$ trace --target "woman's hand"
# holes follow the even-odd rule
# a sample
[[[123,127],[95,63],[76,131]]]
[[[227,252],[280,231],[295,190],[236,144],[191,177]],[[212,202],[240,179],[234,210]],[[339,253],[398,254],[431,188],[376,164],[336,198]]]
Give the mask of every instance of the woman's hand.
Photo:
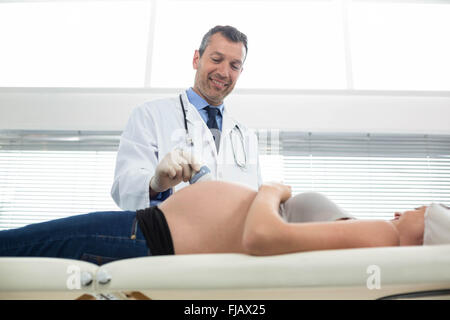
[[[396,212],[394,221],[400,236],[400,245],[418,245],[422,244],[423,240],[424,228],[424,215],[426,211],[427,207],[423,206],[412,211],[406,211],[402,213]]]
[[[281,203],[282,203],[288,200],[292,195],[292,191],[290,186],[282,184],[283,183],[273,182],[268,182],[261,185],[260,190],[266,190],[272,194],[274,194],[278,197],[279,197]]]

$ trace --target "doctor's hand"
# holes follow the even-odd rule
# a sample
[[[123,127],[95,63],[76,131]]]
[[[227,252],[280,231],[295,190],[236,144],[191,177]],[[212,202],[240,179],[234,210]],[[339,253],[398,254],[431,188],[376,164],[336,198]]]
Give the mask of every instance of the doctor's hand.
[[[163,192],[177,185],[182,181],[186,182],[190,180],[193,175],[201,169],[201,163],[190,153],[181,149],[174,149],[174,150],[165,155],[156,168],[155,174],[150,181],[150,190],[156,192]]]

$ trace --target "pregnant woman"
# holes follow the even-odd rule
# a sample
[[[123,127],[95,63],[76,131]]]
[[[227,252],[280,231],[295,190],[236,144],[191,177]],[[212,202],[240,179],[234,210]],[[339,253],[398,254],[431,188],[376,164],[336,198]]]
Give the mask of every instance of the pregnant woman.
[[[302,200],[303,194],[291,197],[291,187],[277,183],[263,184],[257,192],[241,185],[217,181],[204,181],[181,189],[159,205],[139,211],[97,212],[38,223],[15,229],[0,231],[0,256],[27,256],[56,257],[85,260],[100,264],[115,260],[152,255],[208,253],[241,253],[253,255],[272,255],[315,250],[404,245],[421,245],[423,240],[425,207],[399,214],[392,220],[356,220],[345,214],[335,214],[340,210],[328,199],[328,205],[314,206],[314,203],[326,203],[323,196],[316,194],[310,199],[312,212],[296,212],[296,203]],[[308,222],[291,223],[286,221],[302,221],[302,215],[309,215]],[[328,216],[330,221],[315,220],[314,216]]]

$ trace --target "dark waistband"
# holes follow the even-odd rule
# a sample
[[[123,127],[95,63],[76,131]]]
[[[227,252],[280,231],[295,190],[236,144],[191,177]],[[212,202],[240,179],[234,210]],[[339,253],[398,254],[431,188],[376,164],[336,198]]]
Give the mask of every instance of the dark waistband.
[[[149,247],[151,255],[174,255],[174,249],[170,230],[163,212],[156,206],[152,206],[152,207],[136,211],[136,215],[138,222],[138,224],[146,240],[147,246]]]

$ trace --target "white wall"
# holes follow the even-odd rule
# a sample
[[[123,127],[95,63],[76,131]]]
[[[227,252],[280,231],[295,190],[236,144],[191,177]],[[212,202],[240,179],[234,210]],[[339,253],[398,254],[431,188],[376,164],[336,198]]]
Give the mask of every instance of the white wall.
[[[326,132],[369,132],[450,134],[450,93],[366,92],[296,91],[282,91],[242,90],[236,89],[225,101],[228,109],[239,121],[252,128],[271,128],[294,129],[303,131]],[[122,130],[133,107],[145,101],[176,94],[182,90],[130,89],[102,89],[0,88],[0,129],[13,130],[17,129],[32,130]]]

